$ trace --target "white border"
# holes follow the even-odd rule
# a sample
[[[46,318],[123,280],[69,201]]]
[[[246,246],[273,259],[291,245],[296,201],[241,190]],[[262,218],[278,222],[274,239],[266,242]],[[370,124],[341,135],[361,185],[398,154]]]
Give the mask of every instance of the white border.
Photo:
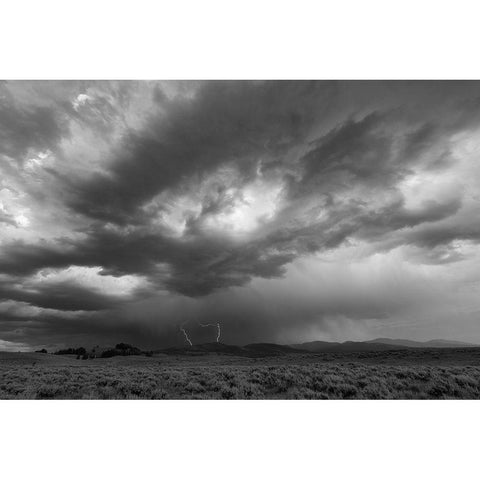
[[[280,78],[387,79],[479,79],[480,75],[477,2],[465,0],[387,2],[383,0],[289,1],[244,0],[236,3],[224,0],[114,1],[19,0],[2,3],[0,78],[66,79],[113,78],[138,79]],[[351,478],[357,479],[466,478],[477,472],[478,402],[431,402],[159,402],[26,402],[0,402],[0,471],[3,478],[143,478],[147,477],[228,479],[275,478]]]
[[[180,79],[279,78],[362,79],[378,78],[395,79],[480,79],[478,56],[479,32],[479,3],[472,0],[404,0],[400,1],[370,0],[247,0],[237,1],[215,0],[137,0],[133,1],[119,0],[17,0],[2,3],[0,78],[91,79],[115,78],[124,79]]]
[[[480,423],[477,401],[174,401],[40,401],[6,402],[1,403],[0,418],[2,429],[0,444],[2,478],[26,478],[83,480],[87,478],[121,478],[268,479],[344,478],[404,480],[410,478],[470,478],[478,469],[478,443],[476,439]]]

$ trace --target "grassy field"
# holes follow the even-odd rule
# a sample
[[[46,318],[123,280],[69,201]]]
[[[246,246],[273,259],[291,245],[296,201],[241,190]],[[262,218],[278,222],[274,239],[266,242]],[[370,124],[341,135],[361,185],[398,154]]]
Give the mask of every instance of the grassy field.
[[[27,353],[0,353],[0,398],[5,399],[480,399],[480,348],[440,350],[405,350],[390,352],[368,352],[344,354],[307,354],[257,358],[242,358],[233,356],[212,354],[190,356],[186,355],[166,355],[119,357],[107,359],[78,360],[73,356],[61,356]]]

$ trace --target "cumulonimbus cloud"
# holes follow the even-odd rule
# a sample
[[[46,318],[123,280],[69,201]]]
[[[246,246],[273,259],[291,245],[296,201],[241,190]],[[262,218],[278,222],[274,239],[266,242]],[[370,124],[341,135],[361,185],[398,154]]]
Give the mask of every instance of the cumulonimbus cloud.
[[[333,251],[351,243],[362,243],[366,255],[408,246],[416,248],[411,261],[440,264],[464,257],[427,254],[426,247],[452,249],[455,241],[479,242],[480,233],[472,220],[478,212],[473,191],[480,174],[470,161],[478,135],[480,86],[474,82],[432,82],[430,90],[424,82],[183,82],[176,83],[106,82],[41,83],[33,87],[44,93],[38,97],[21,93],[31,84],[2,84],[6,99],[0,107],[2,184],[0,226],[5,232],[0,245],[1,298],[59,311],[104,311],[119,303],[137,301],[159,293],[196,298],[247,285],[255,278],[273,279],[282,277],[293,260]],[[30,285],[35,274],[48,268],[61,272],[73,266],[96,270],[96,275],[133,276],[143,285],[124,298],[96,291],[71,279],[57,285],[38,285],[26,292],[11,285]],[[422,182],[430,186],[420,191]]]

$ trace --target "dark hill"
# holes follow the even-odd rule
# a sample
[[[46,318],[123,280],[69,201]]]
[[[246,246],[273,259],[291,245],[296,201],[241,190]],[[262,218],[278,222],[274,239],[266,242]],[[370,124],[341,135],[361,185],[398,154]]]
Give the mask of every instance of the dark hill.
[[[172,355],[202,355],[214,353],[226,355],[231,355],[249,357],[259,357],[276,356],[288,354],[303,353],[306,352],[286,345],[281,345],[269,343],[263,343],[251,344],[243,346],[228,345],[216,342],[190,346],[174,347],[157,351],[157,353],[162,353]]]
[[[194,356],[205,355],[214,353],[219,354],[255,358],[307,353],[332,353],[377,352],[400,350],[416,348],[454,348],[473,347],[477,345],[459,342],[442,340],[434,340],[427,342],[418,342],[410,340],[380,338],[363,342],[346,341],[342,343],[336,342],[316,341],[290,345],[282,345],[271,343],[256,343],[243,346],[229,345],[221,343],[208,343],[189,346],[173,347],[156,351],[155,353],[161,353],[169,355],[185,355]]]
[[[228,345],[216,342],[214,343],[209,343],[190,346],[188,345],[180,347],[173,347],[159,350],[154,353],[162,353],[172,355],[202,355],[212,353],[231,355],[244,356],[245,354],[243,347],[232,345]]]
[[[250,354],[256,356],[273,356],[289,354],[301,353],[305,353],[305,351],[300,349],[295,348],[291,346],[286,345],[282,345],[270,343],[257,343],[246,345],[242,348]]]

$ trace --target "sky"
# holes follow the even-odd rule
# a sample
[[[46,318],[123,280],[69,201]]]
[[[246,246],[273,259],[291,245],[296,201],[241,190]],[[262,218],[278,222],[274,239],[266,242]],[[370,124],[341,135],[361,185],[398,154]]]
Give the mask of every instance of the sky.
[[[193,343],[215,342],[220,327],[220,342],[234,344],[261,342],[296,343],[315,340],[342,341],[386,337],[422,340],[441,338],[480,343],[480,82],[448,81],[10,81],[0,83],[0,350],[54,349],[65,346],[112,345],[121,341],[147,348],[186,344],[183,328]]]

